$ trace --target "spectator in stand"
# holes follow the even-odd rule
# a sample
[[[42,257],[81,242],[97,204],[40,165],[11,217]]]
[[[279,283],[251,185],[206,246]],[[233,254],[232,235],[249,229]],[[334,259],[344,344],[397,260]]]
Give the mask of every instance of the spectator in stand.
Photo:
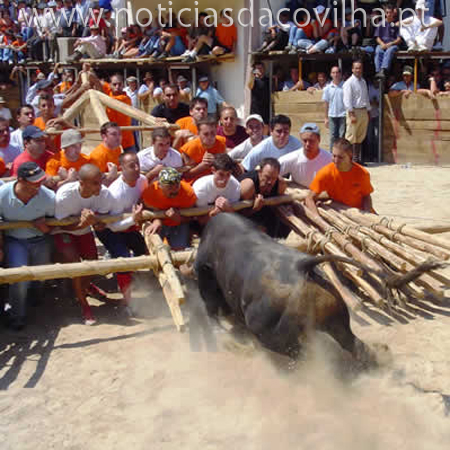
[[[363,167],[352,161],[352,144],[345,139],[338,139],[333,146],[333,162],[322,168],[318,173],[309,187],[310,192],[306,200],[306,205],[314,214],[319,215],[315,202],[317,198],[321,193],[326,191],[329,197],[333,200],[348,206],[361,209],[370,212],[374,212],[372,205],[371,194],[373,190],[370,180],[369,172]]]
[[[63,6],[60,10],[60,14],[61,18],[59,26],[60,27],[60,31],[59,35],[63,37],[76,37],[78,28],[78,20],[76,8],[73,5],[72,0],[63,0]]]
[[[232,149],[247,139],[248,137],[244,127],[238,124],[238,118],[237,113],[235,108],[231,106],[226,106],[221,110],[220,117],[220,124],[218,128],[217,135],[225,137],[227,150]]]
[[[44,46],[48,48],[47,44],[46,19],[44,15],[44,11],[47,6],[43,3],[39,3],[36,8],[37,14],[32,16],[32,20],[33,36],[28,39],[27,44],[30,50],[30,54],[31,60],[38,61],[42,61],[44,56],[43,50]]]
[[[246,128],[245,127],[246,132],[249,137],[244,141],[238,145],[228,152],[229,156],[234,160],[240,161],[245,158],[252,149],[266,138],[264,135],[264,122],[261,116],[256,114],[251,114],[253,115],[248,116],[245,122]]]
[[[331,70],[331,76],[332,80],[324,90],[322,98],[325,104],[325,126],[329,128],[330,138],[330,152],[335,140],[344,137],[345,133],[346,119],[346,112],[343,100],[343,84],[341,71],[338,66],[333,66]]]
[[[47,135],[37,127],[33,125],[27,126],[23,132],[24,151],[17,156],[12,162],[11,173],[12,176],[17,176],[18,170],[21,164],[30,161],[35,163],[44,170],[48,160],[54,156],[53,154],[46,149]],[[5,157],[4,159],[6,164],[7,164]]]
[[[14,35],[12,31],[7,29],[3,37],[3,47],[4,48],[0,49],[2,53],[2,62],[7,63],[10,65],[14,65],[14,53],[13,49]]]
[[[179,102],[179,90],[178,86],[174,84],[166,85],[163,91],[163,99],[164,103],[162,103],[154,108],[151,113],[154,117],[164,118],[170,123],[175,123],[179,119],[185,117],[189,115],[189,107],[187,104]]]
[[[144,238],[139,230],[142,219],[143,206],[139,203],[143,193],[149,187],[146,177],[140,174],[139,160],[136,154],[128,152],[120,155],[121,176],[110,185],[109,189],[113,202],[110,214],[116,214],[131,213],[131,217],[109,224],[103,229],[96,229],[96,235],[113,258],[119,258],[144,255],[148,253]],[[132,272],[116,273],[117,283],[123,295],[123,305],[127,314],[132,317],[134,313],[131,307],[131,294]]]
[[[131,98],[124,92],[124,84],[122,75],[116,74],[111,77],[110,84],[110,90],[109,96],[114,99],[119,101],[127,105],[131,106],[132,102]],[[118,126],[131,126],[132,120],[128,115],[111,108],[107,108],[106,113],[110,121],[118,124]],[[121,132],[122,139],[121,144],[124,152],[127,151],[132,151],[136,152],[136,145],[133,131],[129,130],[125,130]],[[105,86],[105,91],[108,91]]]
[[[376,27],[375,34],[377,42],[375,57],[375,67],[378,77],[385,77],[391,66],[394,55],[397,50],[401,42],[401,38],[399,32],[399,27],[395,25],[396,10],[395,7],[389,5],[384,9],[386,16],[385,26],[382,22]]]
[[[417,0],[416,7],[416,15],[403,21],[400,34],[408,46],[408,51],[431,51],[438,33],[438,28],[443,24],[442,20],[437,19],[429,15],[425,14],[425,0]]]
[[[57,192],[55,206],[55,217],[60,220],[70,216],[80,216],[80,220],[77,224],[60,228],[54,232],[55,246],[59,257],[64,263],[79,262],[83,260],[96,260],[98,256],[94,235],[91,228],[103,227],[96,214],[106,214],[110,212],[114,202],[110,193],[106,187],[102,186],[102,174],[97,167],[91,164],[86,164],[79,170],[79,181],[68,183],[61,187]],[[94,325],[96,321],[86,297],[90,283],[90,277],[78,277],[72,279],[75,294],[80,304],[85,325]]]
[[[170,27],[168,24],[163,28],[161,29],[160,36],[159,46],[158,51],[157,49],[158,54],[153,53],[151,57],[155,57],[158,59],[164,59],[170,56],[180,56],[185,52],[186,48],[183,40],[183,36],[187,32],[186,27],[182,27],[178,22],[175,15],[173,15]]]
[[[181,179],[181,175],[175,168],[167,167],[159,172],[158,180],[149,185],[142,195],[143,200],[146,207],[165,210],[166,219],[155,219],[145,230],[145,235],[159,234],[162,238],[166,238],[173,249],[182,249],[190,246],[190,240],[189,219],[180,215],[179,209],[193,207],[197,200],[192,187],[187,183]]]
[[[55,197],[53,192],[42,186],[45,179],[45,173],[39,166],[32,162],[26,162],[18,168],[17,181],[5,184],[0,189],[0,215],[3,221],[32,221],[34,226],[30,228],[18,228],[5,230],[5,240],[2,248],[6,268],[20,267],[31,265],[50,264],[51,245],[47,236],[50,229],[45,223],[45,217],[53,216],[55,212]],[[25,326],[27,307],[27,297],[30,292],[30,286],[34,287],[34,294],[38,299],[42,295],[40,283],[31,285],[29,281],[17,283],[9,285],[9,301],[11,308],[8,312],[9,320],[8,325],[15,330],[22,330]]]
[[[327,151],[320,148],[320,130],[316,123],[305,123],[300,130],[300,138],[303,146],[300,149],[285,155],[278,159],[281,167],[279,175],[284,176],[290,174],[293,181],[302,186],[308,188],[318,171],[323,167],[331,162],[331,154]]]
[[[138,86],[138,81],[135,76],[131,76],[126,79],[127,87],[125,87],[124,92],[131,100],[131,104],[134,108],[139,109]],[[138,130],[133,132],[135,142],[136,150],[139,151],[140,147],[139,142],[140,144],[140,134]],[[140,125],[137,119],[131,119],[131,125],[134,126]]]
[[[226,11],[221,10],[219,14],[219,22],[216,28],[215,33],[215,37],[213,40],[212,50],[212,54],[216,56],[235,52],[237,40],[237,28],[233,23],[233,19],[229,16],[226,15]]]
[[[19,125],[19,128],[12,132],[10,141],[12,145],[18,148],[22,152],[24,149],[23,134],[23,130],[28,126],[34,124],[35,116],[33,107],[30,105],[25,105],[18,108],[16,117]]]
[[[196,61],[197,55],[208,54],[212,49],[211,45],[212,45],[214,34],[214,28],[208,25],[205,20],[208,15],[204,12],[200,12],[198,19],[198,26],[191,26],[188,37],[188,48],[182,56],[184,56],[183,62],[192,62]]]
[[[163,93],[166,86],[167,86],[174,83],[169,83],[169,82],[166,78],[163,78],[159,79],[158,84],[153,91],[152,96],[153,100],[159,104],[163,103],[164,101],[164,97]]]
[[[178,75],[176,80],[179,90],[180,100],[183,102],[190,102],[192,96],[192,92],[191,85],[188,79],[182,75]]]
[[[407,99],[414,92],[413,69],[411,66],[404,66],[402,73],[403,80],[395,83],[390,88],[388,93],[389,97],[394,97],[403,96]],[[418,88],[420,87],[418,84]]]
[[[152,146],[138,153],[141,170],[150,182],[156,178],[164,167],[172,167],[179,170],[183,165],[183,161],[179,152],[171,147],[171,136],[167,128],[161,127],[152,131]]]
[[[196,97],[190,102],[189,111],[189,116],[177,120],[176,124],[181,128],[175,132],[175,136],[173,144],[174,148],[178,149],[188,141],[198,135],[198,131],[197,124],[201,121],[207,118],[207,113],[208,103],[206,99],[200,97]]]
[[[5,99],[2,97],[0,97],[0,117],[10,121],[12,118],[11,112],[9,108],[5,107],[6,103]]]
[[[71,69],[64,69],[62,76],[62,80],[54,89],[55,93],[64,94],[68,92],[72,87],[74,82],[73,73]]]
[[[283,224],[273,209],[265,205],[264,198],[283,195],[286,188],[286,183],[284,179],[280,177],[280,164],[276,158],[264,158],[260,164],[260,168],[243,174],[239,178],[241,186],[241,196],[242,200],[254,200],[253,208],[249,208],[242,213],[247,216],[259,226],[263,228],[268,235],[274,238],[279,237],[286,237],[291,231],[289,227]]]
[[[340,34],[341,40],[346,50],[356,47],[361,44],[362,38],[362,30],[361,21],[355,18],[353,21],[352,8],[345,8],[345,20],[340,30]]]
[[[44,14],[45,22],[45,27],[46,39],[48,44],[49,52],[48,59],[50,63],[57,59],[59,49],[57,45],[57,37],[62,29],[58,26],[58,22],[61,23],[63,19],[61,12],[57,7],[57,3],[53,0],[51,0],[47,5],[46,13]]]
[[[196,207],[205,207],[209,205],[214,205],[214,207],[207,216],[201,216],[198,220],[201,225],[205,225],[210,218],[222,212],[233,212],[232,204],[240,200],[241,190],[239,181],[232,175],[234,164],[229,155],[225,154],[219,154],[214,157],[212,165],[212,174],[203,177],[194,182],[192,187],[197,198]]]
[[[269,26],[263,37],[263,43],[261,47],[256,51],[259,52],[267,53],[271,51],[284,50],[289,41],[290,32],[291,28],[296,28],[295,24],[290,20],[290,15],[289,11],[282,10],[279,14],[279,24]]]
[[[380,97],[379,80],[375,78],[373,82],[369,83],[368,89],[369,93],[369,98],[371,106],[369,122],[366,140],[363,144],[368,148],[369,161],[379,161],[378,157],[379,135],[379,109]]]
[[[34,32],[32,26],[30,26],[32,21],[31,20],[31,9],[25,0],[18,0],[18,9],[17,18],[19,29],[24,41],[28,41],[32,37]]]
[[[14,160],[20,155],[22,151],[19,147],[12,144],[11,139],[10,129],[8,120],[0,117],[0,158],[4,161],[2,162],[6,165],[6,169],[10,169]]]
[[[83,138],[77,130],[69,129],[64,131],[61,137],[61,152],[47,161],[45,171],[48,176],[56,178],[55,181],[57,189],[68,182],[73,182],[78,180],[78,173],[81,167],[89,163],[89,157],[81,152],[82,148]]]
[[[106,54],[106,46],[104,38],[100,34],[100,30],[98,26],[93,25],[90,29],[91,35],[87,37],[83,37],[76,40],[74,44],[74,53],[67,58],[68,62],[72,62],[80,60],[86,53],[90,59],[99,59],[103,58]]]
[[[329,82],[327,76],[325,72],[318,72],[317,77],[317,82],[312,86],[307,89],[307,91],[311,93],[317,91],[321,91],[325,89],[328,86]]]
[[[89,20],[89,10],[91,6],[91,0],[75,0],[76,17],[77,27],[77,31],[76,36],[84,36],[85,29],[90,29],[87,27]]]
[[[131,58],[135,56],[139,48],[139,45],[142,39],[142,32],[139,26],[135,25],[132,25],[127,28],[126,38],[123,43],[123,49],[119,53],[118,57]]]
[[[135,56],[137,58],[141,58],[147,56],[153,55],[155,51],[159,48],[161,29],[157,21],[152,21],[148,26],[144,28],[143,37],[140,43]]]
[[[12,50],[14,55],[13,56],[14,60],[19,64],[21,64],[25,63],[27,52],[27,44],[22,35],[20,34],[16,34],[15,36],[15,40],[14,40],[11,45],[12,45],[11,51]]]
[[[247,85],[251,92],[251,99],[250,114],[257,114],[261,116],[266,124],[269,123],[270,117],[271,101],[270,82],[269,78],[265,75],[265,68],[264,63],[260,62],[254,64],[248,71],[248,80]]]
[[[208,103],[208,115],[212,118],[216,119],[218,110],[224,106],[225,106],[225,101],[222,96],[216,88],[212,86],[208,76],[204,75],[199,77],[198,82],[199,87],[197,89],[196,93],[196,97],[200,97],[206,99]]]
[[[298,25],[290,28],[290,32],[288,44],[285,48],[285,51],[287,51],[291,54],[296,54],[298,51],[298,42],[301,40],[307,40],[313,43],[313,36],[314,30],[311,21],[307,21],[307,16],[305,11],[298,11],[296,18]]]
[[[146,106],[144,109],[147,111],[148,109],[147,104],[148,106],[149,101],[153,99],[153,92],[156,86],[155,82],[154,77],[150,72],[146,72],[143,79],[143,83],[140,86],[138,92],[138,100]]]
[[[286,92],[287,91],[307,90],[310,86],[310,83],[306,81],[299,78],[299,70],[297,66],[294,66],[289,68],[290,78],[283,83],[282,91]]]
[[[353,146],[353,160],[358,163],[362,163],[364,157],[361,150],[361,145],[365,138],[367,133],[367,129],[369,121],[369,116],[371,108],[369,97],[367,84],[363,77],[363,63],[358,60],[353,62],[352,69],[353,75],[344,83],[343,90],[344,94],[343,96],[346,113],[346,138]]]
[[[92,150],[89,156],[90,163],[98,167],[103,174],[109,173],[104,178],[104,183],[107,185],[111,184],[117,177],[117,172],[119,164],[119,158],[122,151],[120,144],[122,139],[120,127],[116,122],[107,122],[100,127],[100,134],[102,139],[102,143]]]
[[[210,174],[213,160],[215,154],[226,153],[226,149],[225,138],[221,136],[217,136],[217,123],[212,119],[206,119],[197,123],[198,129],[198,138],[192,140],[182,146],[180,150],[183,160],[184,165],[189,168],[184,173],[184,178],[191,184],[200,177]]]
[[[316,9],[318,15],[318,19],[313,21],[313,35],[317,42],[311,46],[306,47],[306,45],[299,43],[299,47],[305,49],[309,55],[310,54],[324,52],[329,48],[334,54],[336,45],[340,37],[337,29],[333,27],[333,24],[331,19],[327,17],[325,6],[319,5]]]
[[[291,120],[286,115],[277,115],[270,121],[271,137],[264,140],[250,151],[242,162],[242,165],[245,171],[253,171],[261,161],[266,158],[274,158],[278,159],[282,156],[300,148],[302,143],[296,138],[290,135],[291,125]]]

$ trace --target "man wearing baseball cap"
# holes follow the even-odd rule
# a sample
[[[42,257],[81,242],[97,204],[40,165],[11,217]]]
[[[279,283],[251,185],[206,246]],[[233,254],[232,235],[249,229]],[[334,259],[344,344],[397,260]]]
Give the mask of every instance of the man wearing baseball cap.
[[[318,171],[323,167],[332,162],[332,158],[330,152],[324,150],[319,147],[320,141],[320,130],[316,123],[305,123],[300,130],[300,138],[302,142],[302,146],[300,149],[283,156],[279,160],[281,168],[280,175],[283,176],[290,173],[293,181],[298,184],[306,188],[310,185]]]
[[[414,93],[413,70],[412,66],[404,65],[402,73],[402,81],[399,81],[393,84],[389,90],[388,96],[392,98],[403,96],[408,99],[410,95]],[[429,91],[426,89],[420,89],[420,85],[418,83],[417,88],[417,93],[422,94],[428,95]]]
[[[34,125],[30,125],[25,128],[22,134],[24,145],[24,150],[14,161],[11,170],[11,174],[17,177],[19,166],[25,162],[34,162],[44,171],[47,163],[47,161],[54,155],[46,149],[46,133]]]
[[[61,153],[48,160],[45,169],[46,174],[50,177],[57,177],[57,188],[68,182],[76,181],[78,178],[78,172],[82,166],[89,163],[89,157],[81,153],[82,145],[84,140],[80,132],[74,129],[64,130],[61,136]]]
[[[213,118],[217,118],[217,113],[220,108],[225,105],[225,101],[219,91],[211,85],[208,75],[201,75],[198,80],[198,86],[195,96],[198,97],[205,98],[208,103],[208,115]]]
[[[245,158],[252,149],[254,147],[264,140],[268,136],[264,136],[264,122],[262,117],[258,114],[251,114],[246,118],[245,123],[245,128],[246,132],[249,137],[245,141],[238,145],[232,150],[228,153],[231,158],[239,161]]]
[[[18,166],[17,173],[17,181],[6,184],[0,187],[0,217],[6,221],[33,221],[34,228],[17,228],[4,231],[5,236],[2,250],[4,255],[5,265],[8,268],[46,264],[50,263],[50,244],[47,234],[51,229],[45,224],[45,217],[54,217],[55,209],[55,196],[53,192],[42,185],[46,178],[45,172],[35,162],[27,161]],[[20,330],[25,326],[27,297],[31,282],[26,281],[9,285],[9,298],[11,309],[9,309],[9,324],[13,329]],[[39,296],[39,293],[33,290],[34,295]]]
[[[193,189],[187,182],[181,180],[181,174],[175,169],[171,167],[165,167],[159,173],[158,180],[154,182],[144,190],[142,197],[144,203],[146,207],[162,210],[165,210],[166,219],[155,219],[145,230],[145,234],[153,234],[157,233],[166,238],[173,249],[180,249],[188,247],[190,242],[189,219],[181,216],[179,209],[193,207],[197,199]]]

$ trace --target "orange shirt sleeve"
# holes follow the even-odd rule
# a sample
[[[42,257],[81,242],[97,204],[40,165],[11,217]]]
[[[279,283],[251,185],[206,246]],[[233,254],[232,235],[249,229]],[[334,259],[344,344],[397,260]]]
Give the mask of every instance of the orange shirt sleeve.
[[[61,167],[60,160],[59,158],[53,158],[55,157],[51,158],[47,161],[45,171],[48,176],[56,176],[58,173],[59,168]]]
[[[44,131],[45,129],[45,124],[42,118],[43,117],[37,117],[34,122],[34,125],[40,129]]]
[[[102,173],[105,173],[107,170],[107,159],[104,151],[103,150],[102,146],[98,146],[93,150],[89,156],[90,162],[92,164],[97,166]]]
[[[309,189],[317,194],[327,191],[330,185],[330,177],[331,173],[330,170],[332,167],[333,163],[331,163],[319,170],[316,175],[309,187]]]
[[[4,161],[3,158],[0,158],[0,176],[3,176],[6,172],[6,166]]]
[[[370,180],[370,174],[364,170],[364,172],[361,189],[362,189],[362,194],[364,197],[370,195],[374,190]]]
[[[180,150],[181,153],[185,153],[188,157],[198,164],[202,161],[204,153],[204,151],[199,138],[197,138],[182,146]]]

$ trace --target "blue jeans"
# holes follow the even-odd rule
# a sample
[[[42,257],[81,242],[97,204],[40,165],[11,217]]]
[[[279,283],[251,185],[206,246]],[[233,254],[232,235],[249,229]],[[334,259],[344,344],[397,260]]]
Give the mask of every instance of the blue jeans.
[[[186,48],[180,36],[176,36],[174,46],[171,48],[170,53],[171,56],[178,56],[183,54],[186,49]]]
[[[3,49],[2,57],[2,61],[4,62],[13,61],[14,57],[14,52],[10,49],[5,49],[7,48]]]
[[[167,238],[168,242],[173,249],[183,249],[190,246],[190,234],[189,223],[183,223],[177,226],[167,226],[163,225],[160,235],[162,239]]]
[[[329,117],[329,123],[330,145],[330,151],[332,151],[333,144],[337,139],[345,136],[346,122],[346,116],[342,117]]]
[[[21,33],[24,40],[26,41],[33,36],[34,32],[32,27],[25,27],[22,31],[22,33]]]
[[[395,53],[398,49],[398,46],[395,45],[390,47],[386,50],[383,50],[379,44],[376,48],[375,57],[375,66],[376,72],[380,72],[380,69],[389,70],[390,66]]]
[[[139,55],[149,55],[154,52],[153,51],[159,47],[160,38],[157,36],[153,36],[145,43],[140,45],[139,48]]]
[[[11,268],[25,266],[29,266],[49,264],[51,260],[50,256],[51,252],[49,237],[45,236],[28,239],[17,239],[6,235],[5,242],[5,259],[6,267]],[[26,315],[27,292],[32,282],[27,281],[11,284],[9,290],[9,296],[11,307],[10,314],[12,318],[24,319]]]
[[[287,42],[291,45],[296,46],[299,39],[308,39],[307,35],[306,34],[303,30],[302,28],[298,28],[294,26],[290,28],[289,37],[289,41]]]
[[[299,39],[296,44],[298,48],[305,50],[307,50],[314,45],[314,42],[312,40],[308,39]]]
[[[141,256],[146,254],[146,246],[144,238],[138,231],[120,232],[114,232],[107,228],[101,231],[96,231],[96,235],[113,258],[126,257],[130,257],[132,250],[134,256]]]

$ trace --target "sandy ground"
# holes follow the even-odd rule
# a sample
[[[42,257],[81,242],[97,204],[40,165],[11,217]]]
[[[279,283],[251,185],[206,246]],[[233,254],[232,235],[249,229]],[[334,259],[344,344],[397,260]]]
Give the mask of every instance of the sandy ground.
[[[325,338],[318,339],[303,364],[288,372],[280,369],[274,358],[253,344],[239,345],[226,333],[214,334],[205,318],[195,287],[191,285],[184,313],[192,325],[184,335],[176,332],[167,308],[154,280],[140,275],[137,288],[139,296],[136,306],[144,318],[137,321],[123,318],[113,304],[95,302],[100,325],[88,328],[82,325],[75,302],[64,294],[60,283],[49,284],[43,305],[31,309],[30,324],[26,331],[14,334],[0,328],[0,446],[1,450],[80,449],[290,449],[447,449],[450,436],[450,360],[450,298],[437,305],[425,303],[415,310],[391,317],[371,312],[363,313],[351,323],[355,333],[366,342],[389,344],[393,360],[380,371],[342,380],[333,362],[336,348]],[[434,220],[450,221],[448,194],[450,169],[385,167],[370,168],[376,190],[374,197],[377,212],[420,223],[430,223]],[[112,280],[105,280],[105,286],[114,291]]]

